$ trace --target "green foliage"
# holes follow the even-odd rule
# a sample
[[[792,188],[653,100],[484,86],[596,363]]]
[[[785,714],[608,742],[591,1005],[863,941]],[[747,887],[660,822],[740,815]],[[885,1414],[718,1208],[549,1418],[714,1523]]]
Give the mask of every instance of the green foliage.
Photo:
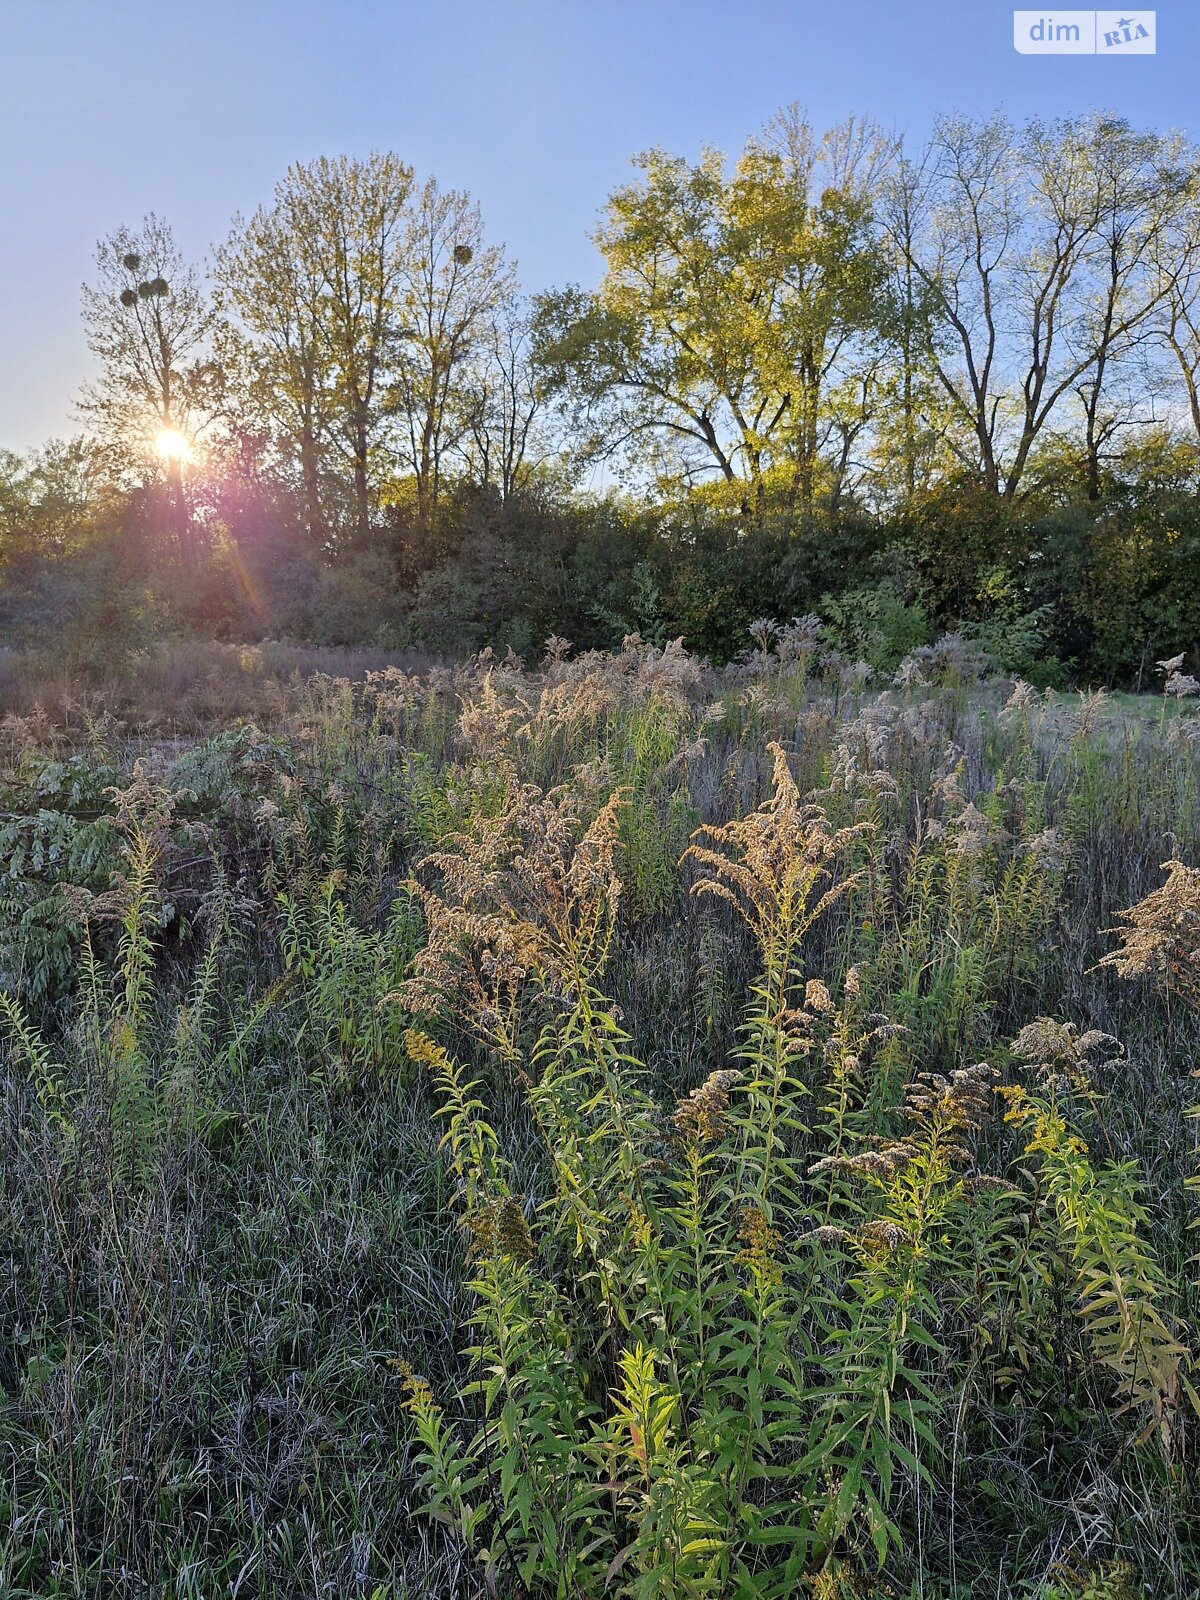
[[[1092,633],[1095,669],[1107,679],[1121,678],[1141,688],[1148,686],[1155,661],[1194,646],[1195,623],[1192,601],[1200,575],[1200,529],[1194,495],[1160,490],[1151,485],[1122,496],[1096,525],[1082,593],[1076,602]]]
[[[723,473],[732,503],[760,515],[769,495],[788,508],[810,504],[827,483],[828,463],[819,455],[820,420],[838,408],[839,384],[852,393],[872,337],[886,320],[886,266],[854,162],[837,162],[838,133],[822,142],[794,106],[747,146],[731,172],[718,152],[708,149],[694,165],[655,149],[636,158],[638,178],[611,195],[598,236],[607,271],[594,296],[572,289],[540,297],[535,328],[536,358],[549,386],[569,398],[581,432],[602,421],[608,431],[632,441],[662,478],[699,472]],[[881,157],[882,139],[858,128],[863,165]]]
[[[1054,614],[1054,605],[1046,604],[1031,608],[1019,585],[1000,567],[983,575],[978,597],[984,608],[982,617],[963,626],[964,636],[978,643],[990,663],[1001,673],[1025,678],[1041,687],[1061,676],[1059,662],[1048,659],[1048,625]]]
[[[544,1029],[524,1075],[531,1109],[555,1180],[552,1194],[531,1216],[479,1093],[439,1045],[411,1033],[409,1051],[435,1072],[470,1252],[479,1262],[467,1395],[482,1396],[465,1431],[453,1426],[423,1379],[408,1379],[432,1511],[451,1520],[497,1582],[506,1570],[527,1586],[551,1572],[570,1576],[550,1592],[654,1594],[791,1594],[803,1576],[870,1549],[881,1566],[906,1540],[893,1509],[899,1480],[933,1485],[944,1468],[939,1422],[948,1400],[940,1376],[957,1332],[955,1312],[988,1285],[991,1318],[1046,1317],[1023,1298],[1051,1293],[1053,1273],[1009,1274],[1013,1235],[1032,1234],[1029,1253],[1050,1248],[1038,1199],[1022,1211],[1020,1188],[1001,1182],[1002,1207],[976,1201],[972,1142],[989,1115],[991,1069],[917,1074],[898,1109],[909,1131],[885,1136],[858,1120],[852,996],[839,1016],[822,983],[803,984],[797,959],[819,916],[856,887],[851,877],[821,892],[838,856],[863,835],[861,827],[834,834],[818,812],[803,809],[778,747],[775,796],[758,813],[715,830],[691,851],[704,874],[697,887],[736,905],[755,934],[765,971],[752,990],[740,1049],[675,1109],[668,1140],[642,1087],[647,1072],[595,983],[608,941],[592,924],[609,902],[595,884],[558,912],[531,971],[575,998]],[[1088,1171],[1087,1179],[1050,1177],[1052,1236],[1070,1215],[1082,1320],[1095,1362],[1118,1373],[1127,1403],[1150,1415],[1169,1458],[1185,1351],[1154,1308],[1163,1283],[1141,1237],[1148,1219],[1127,1190],[1128,1170]],[[824,1218],[785,1245],[785,1219],[813,1214],[807,1179],[820,1179]],[[1083,1147],[1048,1140],[1041,1125],[1018,1159]],[[807,1110],[818,1092],[834,1147],[822,1149]],[[1008,1360],[1006,1347],[976,1343],[971,1360],[985,1367]],[[841,1058],[826,1084],[810,1076]],[[615,1373],[598,1393],[588,1374]],[[1034,1103],[1012,1089],[1009,1109]],[[499,1502],[482,1498],[492,1473]],[[835,1054],[815,1048],[827,1031]]]
[[[831,642],[853,660],[865,660],[878,672],[891,674],[912,651],[931,642],[929,624],[924,608],[918,600],[906,600],[893,582],[885,580],[875,586],[847,590],[837,595],[826,595],[821,605],[829,622]]]
[[[59,999],[73,977],[79,927],[63,894],[68,884],[91,892],[106,886],[116,861],[116,841],[107,791],[118,773],[99,750],[87,756],[73,754],[66,761],[31,759],[0,788],[0,983],[39,1008]]]
[[[1134,1572],[1125,1562],[1107,1563],[1103,1568],[1089,1572],[1059,1571],[1052,1580],[1037,1590],[1037,1600],[1139,1600],[1143,1591],[1137,1586]]]
[[[66,1104],[67,1098],[65,1068],[53,1059],[50,1048],[34,1029],[17,1001],[5,994],[0,994],[0,1014],[7,1025],[13,1048],[13,1058],[15,1066],[26,1071],[48,1119],[66,1130],[70,1125]]]
[[[402,982],[417,941],[418,920],[411,902],[402,895],[394,901],[382,930],[365,932],[355,926],[340,892],[337,872],[321,886],[312,901],[302,904],[285,894],[279,897],[284,970],[297,981],[302,1020],[298,1020],[294,1043],[308,1061],[315,1080],[334,1087],[372,1083],[402,1065],[403,1018],[389,998]]]
[[[680,726],[661,700],[630,719],[624,734],[627,741],[615,765],[614,775],[629,794],[622,809],[618,866],[627,912],[637,919],[666,911],[679,893],[677,865],[698,819],[680,775],[676,773]]]
[[[436,618],[430,618],[432,594],[419,592],[410,614],[410,600],[399,591],[394,567],[384,551],[370,550],[358,553],[337,567],[320,569],[309,605],[306,633],[314,642],[325,644],[371,646],[396,649],[415,641],[428,647],[437,643]],[[465,643],[463,610],[451,611],[441,619],[443,631]]]
[[[244,725],[145,761],[118,747],[110,770],[78,753],[13,766],[59,810],[103,801],[114,868],[86,894],[66,876],[60,889],[84,920],[57,1004],[0,996],[0,1152],[13,1332],[0,1346],[3,1584],[27,1594],[239,1591],[272,1600],[303,1592],[772,1597],[1189,1596],[1200,1578],[1194,1483],[1196,1298],[1187,1073],[1193,1059],[1197,752],[1180,717],[968,683],[958,644],[922,650],[901,692],[848,691],[805,621],[756,633],[757,651],[720,674],[670,646],[574,657],[558,644],[537,672],[491,657],[424,676],[390,668],[357,685],[321,676],[287,691],[271,736]],[[1119,949],[1101,966],[1114,909],[1127,904]],[[1179,858],[1157,873],[1165,829]]]
[[[1026,1158],[1037,1158],[1036,1179],[1074,1273],[1079,1315],[1097,1361],[1115,1375],[1120,1396],[1128,1405],[1151,1411],[1166,1454],[1172,1451],[1177,1409],[1183,1392],[1200,1411],[1200,1401],[1187,1375],[1191,1357],[1158,1308],[1167,1291],[1166,1279],[1143,1237],[1150,1218],[1141,1200],[1136,1169],[1132,1163],[1109,1163],[1099,1168],[1091,1161],[1086,1142],[1070,1131],[1058,1103],[1061,1088],[1051,1076],[1048,1096],[1040,1096],[1015,1088],[1009,1091],[1006,1119],[1027,1131]],[[1089,1086],[1075,1070],[1071,1091],[1086,1096]]]

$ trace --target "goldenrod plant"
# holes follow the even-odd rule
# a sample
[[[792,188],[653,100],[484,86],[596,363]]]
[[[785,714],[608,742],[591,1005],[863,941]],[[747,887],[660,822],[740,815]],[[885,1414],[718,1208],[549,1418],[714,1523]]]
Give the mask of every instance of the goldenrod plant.
[[[0,1179],[7,1217],[0,1373],[0,1593],[29,1597],[156,1594],[586,1597],[1191,1600],[1200,1590],[1194,1181],[1200,753],[1186,702],[1168,715],[981,678],[961,640],[917,649],[887,681],[833,655],[804,617],[757,630],[744,659],[718,670],[661,641],[581,653],[554,639],[537,666],[501,656],[273,685],[269,721],[175,741],[107,727],[103,788],[82,783],[69,729],[8,725],[10,804],[47,810],[3,875],[10,922],[0,942]]]

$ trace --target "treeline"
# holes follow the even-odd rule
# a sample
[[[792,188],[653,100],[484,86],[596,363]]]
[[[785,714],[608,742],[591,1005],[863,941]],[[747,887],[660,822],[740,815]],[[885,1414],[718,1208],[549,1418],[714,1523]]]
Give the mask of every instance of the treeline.
[[[653,150],[608,200],[595,235],[604,266],[597,286],[527,294],[470,196],[422,180],[394,153],[294,166],[254,217],[238,218],[203,270],[183,258],[160,218],[102,240],[82,310],[98,376],[80,397],[81,436],[0,461],[0,628],[10,645],[45,641],[88,662],[175,632],[465,651],[487,643],[527,653],[553,632],[583,645],[675,637],[719,659],[738,651],[754,618],[820,612],[830,638],[882,669],[946,627],[975,638],[1002,668],[1034,676],[1144,684],[1156,658],[1200,649],[1200,153],[1183,135],[1139,130],[1107,113],[1014,127],[1002,118],[943,118],[921,150],[858,118],[820,135],[794,107],[777,115],[733,162],[709,149],[695,163]]]

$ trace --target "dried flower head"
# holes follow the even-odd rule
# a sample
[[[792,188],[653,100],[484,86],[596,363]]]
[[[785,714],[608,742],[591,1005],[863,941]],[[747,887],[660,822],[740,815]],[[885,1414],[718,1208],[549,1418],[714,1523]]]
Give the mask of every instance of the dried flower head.
[[[1046,1087],[1059,1094],[1070,1094],[1084,1100],[1093,1100],[1092,1079],[1094,1075],[1118,1064],[1122,1048],[1117,1038],[1098,1030],[1087,1030],[1080,1035],[1074,1024],[1041,1017],[1023,1027],[1012,1041],[1011,1050],[1016,1057],[1029,1065],[1037,1079]]]
[[[1116,930],[1122,947],[1105,955],[1100,964],[1113,967],[1120,976],[1131,979],[1146,978],[1181,996],[1189,1004],[1200,1008],[1200,870],[1174,859],[1163,864],[1168,877],[1162,885],[1131,908],[1118,914],[1126,926]]]
[[[1077,710],[1073,719],[1076,737],[1084,738],[1092,732],[1103,717],[1108,707],[1109,699],[1107,690],[1102,687],[1094,690],[1079,690],[1077,696]]]
[[[907,690],[930,687],[930,681],[925,671],[923,663],[917,660],[911,655],[902,660],[893,678],[893,682],[896,687]]]
[[[764,1211],[758,1206],[749,1206],[742,1210],[739,1220],[738,1235],[743,1247],[737,1258],[766,1282],[777,1285],[782,1281],[782,1272],[777,1257],[781,1237],[770,1224]]]
[[[865,1246],[870,1253],[890,1253],[905,1244],[911,1242],[911,1237],[906,1230],[894,1221],[884,1218],[877,1218],[864,1223],[859,1229],[856,1236],[860,1246]]]
[[[735,1069],[720,1069],[709,1074],[702,1084],[678,1101],[671,1120],[676,1133],[682,1138],[699,1144],[714,1143],[722,1137],[727,1126],[730,1088],[741,1079],[742,1073]]]
[[[775,652],[781,662],[803,661],[817,649],[822,628],[821,619],[812,613],[793,620],[778,630],[775,646]]]
[[[984,813],[977,808],[973,802],[968,802],[954,819],[947,825],[946,834],[950,853],[962,859],[977,860],[984,855],[989,848],[1003,838],[1003,831]]]
[[[702,827],[692,838],[710,840],[712,845],[693,842],[684,856],[700,865],[703,874],[693,887],[693,893],[715,895],[734,906],[764,946],[783,923],[794,932],[808,926],[856,880],[855,875],[822,890],[832,876],[832,867],[854,838],[866,831],[867,823],[834,831],[821,807],[802,804],[782,746],[774,742],[768,747],[774,762],[774,791],[772,797],[751,814],[723,825]]]
[[[545,642],[544,651],[544,664],[548,666],[564,661],[572,648],[572,642],[564,637],[550,635]]]
[[[990,1106],[995,1071],[987,1062],[954,1069],[948,1077],[936,1073],[920,1072],[906,1091],[904,1111],[908,1119],[924,1129],[971,1132],[981,1127]]]
[[[808,1169],[810,1176],[819,1176],[825,1173],[833,1173],[864,1177],[878,1186],[886,1185],[909,1168],[918,1153],[916,1145],[908,1141],[895,1140],[885,1142],[878,1147],[861,1151],[853,1155],[832,1155],[821,1158]]]
[[[867,661],[857,660],[849,667],[845,681],[846,686],[852,690],[856,691],[866,686],[874,675],[874,669]]]
[[[1009,715],[1023,715],[1042,704],[1037,689],[1018,677],[1013,683],[1012,691],[1000,714],[1003,717]]]
[[[598,971],[606,956],[621,888],[614,866],[621,795],[613,795],[584,830],[577,812],[584,795],[577,784],[548,792],[510,781],[498,815],[477,817],[469,830],[448,840],[449,847],[422,862],[423,881],[412,886],[426,919],[427,937],[396,997],[415,1015],[432,1016],[456,1008],[479,1039],[503,1057],[513,1057],[521,993],[531,976],[562,994],[572,993],[587,972]]]
[[[1056,873],[1064,871],[1072,854],[1071,842],[1061,836],[1055,828],[1049,826],[1025,842],[1025,848],[1038,867],[1047,872]]]
[[[819,1015],[827,1015],[835,1011],[834,1003],[824,982],[816,977],[807,981],[805,992],[805,1009]]]
[[[835,1225],[827,1224],[810,1230],[800,1236],[800,1242],[809,1242],[823,1244],[837,1244],[844,1243],[850,1240],[852,1236],[848,1229]]]
[[[759,618],[749,625],[748,632],[760,651],[766,654],[770,652],[773,642],[779,631],[779,624],[770,618]]]
[[[533,1239],[522,1207],[517,1197],[505,1194],[470,1211],[463,1217],[463,1224],[472,1236],[469,1254],[478,1257],[500,1257],[519,1263],[531,1260],[535,1253]]]

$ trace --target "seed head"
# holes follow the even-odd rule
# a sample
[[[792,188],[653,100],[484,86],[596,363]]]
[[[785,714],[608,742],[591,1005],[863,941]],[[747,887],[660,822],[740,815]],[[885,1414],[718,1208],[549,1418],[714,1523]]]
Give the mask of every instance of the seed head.
[[[722,1069],[710,1073],[703,1083],[677,1102],[671,1121],[676,1132],[681,1138],[693,1140],[698,1144],[715,1143],[722,1137],[727,1126],[727,1113],[729,1105],[729,1090],[742,1076],[741,1072],[733,1069]]]

